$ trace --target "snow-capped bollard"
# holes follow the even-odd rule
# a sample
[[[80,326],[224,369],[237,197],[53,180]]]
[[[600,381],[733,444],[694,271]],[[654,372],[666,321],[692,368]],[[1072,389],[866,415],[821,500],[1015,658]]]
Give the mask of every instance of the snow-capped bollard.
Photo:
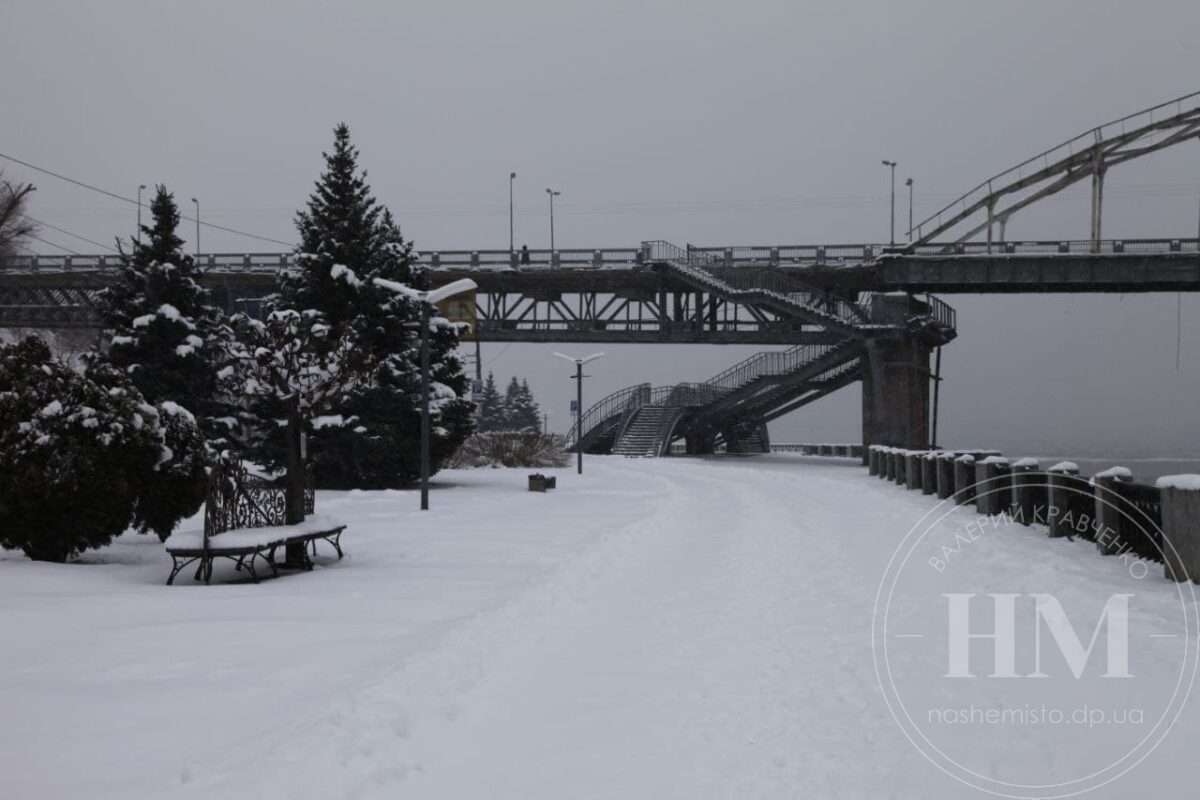
[[[937,478],[936,485],[938,497],[943,500],[949,498],[955,493],[954,472],[954,454],[950,452],[942,452],[936,456],[936,466]]]
[[[1095,496],[1094,505],[1096,525],[1096,542],[1098,551],[1104,555],[1116,554],[1129,545],[1123,532],[1123,524],[1126,514],[1134,513],[1120,493],[1114,488],[1114,484],[1121,482],[1132,482],[1133,478],[1132,472],[1124,467],[1116,466],[1098,473],[1091,479]]]
[[[1010,468],[1008,459],[998,456],[989,456],[975,464],[976,498],[976,507],[979,513],[990,516],[1000,514],[1008,510],[1011,498]]]
[[[1040,472],[1040,465],[1037,459],[1029,458],[1022,458],[1012,464],[1011,480],[1012,488],[1012,514],[1016,520],[1027,526],[1036,522],[1045,524],[1046,520],[1047,492],[1045,485],[1045,474]]]
[[[909,490],[916,490],[921,489],[922,485],[923,474],[921,464],[924,454],[922,451],[907,451],[905,458],[905,468],[906,484]]]
[[[1080,529],[1076,511],[1079,507],[1079,491],[1086,487],[1090,492],[1090,485],[1079,478],[1079,468],[1075,463],[1064,461],[1054,465],[1047,470],[1048,498],[1047,520],[1050,538],[1071,537],[1084,531]],[[1086,505],[1090,512],[1094,504],[1090,500]]]
[[[921,482],[922,493],[926,495],[933,494],[938,490],[936,462],[937,463],[938,454],[935,450],[925,454],[921,460],[921,464],[922,484]]]
[[[906,472],[908,451],[903,449],[897,449],[895,452],[895,469],[894,482],[898,485],[904,485],[906,482]]]
[[[1164,573],[1167,578],[1179,582],[1190,580],[1200,582],[1200,475],[1192,474],[1163,476],[1155,482],[1160,492],[1164,543]]]
[[[890,447],[885,447],[883,451],[883,461],[880,475],[881,479],[892,481],[895,479],[896,469],[895,465],[896,459],[895,449]]]
[[[955,500],[960,506],[973,502],[975,495],[974,489],[975,477],[975,458],[969,454],[962,454],[955,459],[954,466]]]
[[[869,475],[874,476],[878,476],[879,472],[879,446],[875,445],[871,445],[867,451],[867,463]]]

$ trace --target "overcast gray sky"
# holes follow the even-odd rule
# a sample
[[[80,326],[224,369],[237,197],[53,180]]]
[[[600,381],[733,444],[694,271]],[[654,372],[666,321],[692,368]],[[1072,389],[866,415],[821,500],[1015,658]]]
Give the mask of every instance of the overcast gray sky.
[[[985,177],[1097,124],[1200,88],[1200,4],[1190,0],[1033,2],[953,0],[893,2],[428,2],[72,2],[0,0],[0,151],[128,196],[142,183],[166,182],[182,202],[199,197],[205,219],[287,241],[293,240],[292,213],[306,199],[337,121],[348,122],[377,196],[392,208],[418,249],[507,247],[507,173],[516,170],[516,242],[543,248],[550,237],[544,187],[563,191],[555,211],[559,247],[621,246],[652,238],[709,245],[879,241],[887,238],[887,177],[881,158],[898,160],[898,178],[915,178],[918,218]],[[959,310],[960,338],[945,350],[942,437],[948,444],[1084,453],[1158,451],[1200,456],[1200,299],[1184,297],[1182,367],[1175,371],[1175,296],[949,297]],[[1200,143],[1191,143],[1108,173],[1106,236],[1196,236],[1200,209]],[[752,351],[738,347],[622,347],[592,368],[591,396],[643,380],[704,379]],[[34,216],[102,243],[133,230],[132,208],[5,163],[6,176],[35,182]],[[527,374],[557,429],[565,427],[570,386],[548,347],[489,345],[483,357],[500,378]],[[774,425],[774,439],[855,440],[859,435],[857,390],[845,390]],[[1085,189],[1013,218],[1009,238],[1086,238],[1088,221]],[[202,249],[240,252],[269,248],[262,243],[205,230]],[[48,230],[44,237],[81,252],[96,248]]]

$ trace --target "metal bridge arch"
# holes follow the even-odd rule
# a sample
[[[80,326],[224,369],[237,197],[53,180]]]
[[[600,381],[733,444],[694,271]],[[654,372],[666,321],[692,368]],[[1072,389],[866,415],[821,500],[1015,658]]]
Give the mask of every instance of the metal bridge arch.
[[[1014,213],[1090,177],[1092,182],[1090,239],[1093,252],[1098,251],[1101,234],[1104,177],[1109,168],[1196,138],[1200,138],[1200,92],[1195,92],[1091,129],[986,180],[918,224],[909,233],[910,246],[929,245],[935,238],[953,243],[965,242],[986,231],[988,245],[992,244],[994,227],[999,224],[1001,242],[1007,222]]]

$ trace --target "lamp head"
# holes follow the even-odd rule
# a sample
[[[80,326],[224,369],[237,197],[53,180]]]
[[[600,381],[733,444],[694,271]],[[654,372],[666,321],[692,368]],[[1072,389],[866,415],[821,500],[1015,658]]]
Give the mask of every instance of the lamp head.
[[[472,279],[461,279],[452,282],[427,293],[425,298],[427,302],[435,304],[452,296],[475,289],[477,285]]]

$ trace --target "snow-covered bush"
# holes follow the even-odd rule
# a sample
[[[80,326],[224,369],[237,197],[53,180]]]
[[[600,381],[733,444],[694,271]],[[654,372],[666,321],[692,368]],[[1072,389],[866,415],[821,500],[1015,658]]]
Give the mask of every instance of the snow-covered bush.
[[[52,357],[46,344],[31,337],[18,344],[0,348],[0,461],[6,479],[0,483],[0,546],[21,549],[32,559],[60,562],[84,550],[105,545],[131,525],[168,533],[180,517],[196,511],[194,482],[203,485],[203,445],[192,419],[148,405],[140,393],[117,373],[101,369],[94,378],[80,374]]]
[[[475,434],[469,438],[450,460],[448,467],[455,468],[503,467],[563,467],[570,463],[570,454],[565,450],[562,438],[558,436],[533,432],[490,432]]]

